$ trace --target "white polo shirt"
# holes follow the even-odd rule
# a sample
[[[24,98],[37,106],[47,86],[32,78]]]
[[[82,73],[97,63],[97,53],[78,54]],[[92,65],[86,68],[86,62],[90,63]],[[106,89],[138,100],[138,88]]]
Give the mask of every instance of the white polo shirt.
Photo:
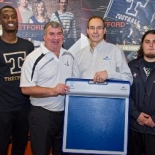
[[[20,85],[20,87],[29,87],[33,86],[48,87],[52,88],[56,86],[59,83],[65,83],[66,78],[70,78],[72,73],[72,70],[73,58],[72,54],[66,51],[65,49],[61,48],[60,55],[58,59],[55,54],[47,49],[42,43],[40,47],[35,50],[27,56],[25,61],[22,67]],[[31,103],[32,105],[36,106],[40,106],[51,111],[63,111],[64,109],[64,96],[58,95],[60,96],[55,97],[51,97],[41,98],[30,97]],[[37,63],[35,62],[38,61]]]
[[[76,53],[73,66],[73,77],[78,78],[82,78],[93,79],[96,72],[102,71],[106,70],[108,74],[108,79],[112,79],[125,80],[130,81],[132,84],[132,80],[133,80],[131,72],[129,68],[125,57],[123,51],[117,47],[117,46],[110,43],[108,43],[103,40],[95,47],[93,51],[92,50],[90,46],[88,46],[82,49],[78,52]]]

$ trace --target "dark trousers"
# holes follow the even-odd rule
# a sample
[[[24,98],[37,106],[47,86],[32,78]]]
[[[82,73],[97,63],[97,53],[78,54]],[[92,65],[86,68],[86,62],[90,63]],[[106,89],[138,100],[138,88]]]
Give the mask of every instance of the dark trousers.
[[[128,155],[155,155],[155,135],[151,134],[146,134],[138,132],[131,130],[129,132],[129,136],[128,151]]]
[[[51,148],[52,148],[52,154],[55,155],[62,155],[62,134],[63,126],[64,112],[52,112],[43,108],[35,106],[31,106],[30,110],[29,119],[30,133],[30,137],[32,148],[34,155],[48,155]]]
[[[7,155],[8,146],[10,142],[10,136],[12,140],[12,146],[11,155],[24,155],[25,151],[25,148],[27,144],[28,136],[28,116],[29,108],[21,110],[10,112],[0,112],[0,155]]]

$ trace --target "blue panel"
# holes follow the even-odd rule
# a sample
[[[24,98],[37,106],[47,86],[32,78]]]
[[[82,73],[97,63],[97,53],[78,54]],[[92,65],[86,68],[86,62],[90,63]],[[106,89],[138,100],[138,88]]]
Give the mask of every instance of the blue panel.
[[[73,149],[77,150],[80,149],[89,150],[120,151],[124,151],[124,147],[125,113],[125,99],[117,98],[94,97],[74,96],[69,96],[68,109],[67,130],[66,149]]]

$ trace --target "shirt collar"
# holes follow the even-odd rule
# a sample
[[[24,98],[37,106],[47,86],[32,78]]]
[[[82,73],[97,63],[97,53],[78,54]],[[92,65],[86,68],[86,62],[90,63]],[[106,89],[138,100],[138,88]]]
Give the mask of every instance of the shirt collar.
[[[43,44],[42,42],[40,46],[43,54],[48,54],[46,53],[51,52],[45,47],[44,42]]]
[[[90,48],[91,53],[92,51],[101,51],[101,50],[103,47],[105,43],[105,42],[104,38],[98,45],[94,47],[94,50],[91,48],[91,45]]]

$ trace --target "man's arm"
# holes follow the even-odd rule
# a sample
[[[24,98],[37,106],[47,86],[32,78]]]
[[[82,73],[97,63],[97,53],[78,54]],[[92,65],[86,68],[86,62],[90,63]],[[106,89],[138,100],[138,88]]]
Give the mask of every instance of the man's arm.
[[[93,81],[94,79],[95,84],[96,82],[99,83],[103,82],[108,78],[108,74],[106,70],[103,71],[97,72],[96,71]]]
[[[129,113],[130,117],[131,117],[136,120],[137,120],[141,113],[137,108],[134,103],[133,99],[132,98],[130,93],[129,102]]]
[[[108,79],[117,79],[121,80],[130,81],[130,84],[132,84],[133,80],[133,75],[132,77],[131,71],[127,63],[127,61],[125,57],[124,52],[119,49],[116,50],[119,50],[115,53],[115,57],[114,58],[116,63],[115,66],[116,64],[115,68],[116,67],[113,71],[111,68],[109,68],[106,70],[108,74]]]
[[[130,96],[129,111],[130,117],[131,117],[136,120],[138,124],[143,126],[144,125],[150,126],[151,127],[155,127],[155,122],[153,120],[153,116],[151,116],[143,112],[140,112],[135,105],[133,99],[132,101],[131,93]]]
[[[76,60],[80,57],[78,57],[79,53],[76,53],[75,57],[74,58],[73,64],[72,75],[73,78],[80,78],[80,72],[78,62],[78,60]]]
[[[155,123],[152,118],[153,117],[148,117],[146,121],[145,120],[145,125],[149,126],[150,127],[155,127]]]
[[[67,85],[60,83],[59,83],[54,87],[46,87],[38,86],[37,84],[38,76],[38,72],[37,65],[34,71],[33,79],[32,77],[31,77],[35,60],[32,59],[29,54],[29,56],[27,56],[25,61],[22,67],[21,72],[20,85],[22,93],[28,95],[35,97],[39,97],[39,98],[55,96],[61,95],[65,95],[68,90],[69,92],[69,87]]]
[[[69,92],[69,86],[68,86],[64,84],[60,83],[55,87],[54,88],[46,87],[35,86],[27,87],[21,87],[22,93],[28,95],[39,98],[49,97],[61,95],[65,95],[68,90]]]

